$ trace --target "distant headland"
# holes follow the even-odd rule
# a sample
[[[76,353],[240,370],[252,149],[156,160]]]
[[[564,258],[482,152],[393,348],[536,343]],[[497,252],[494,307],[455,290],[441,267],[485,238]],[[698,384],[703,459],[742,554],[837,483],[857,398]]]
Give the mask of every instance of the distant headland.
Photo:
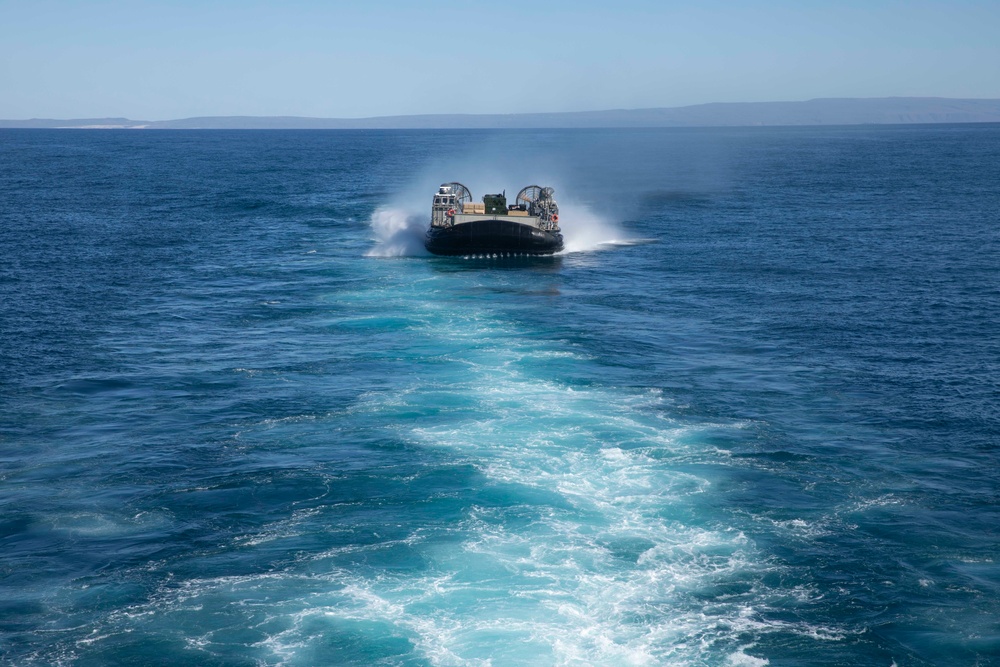
[[[123,118],[0,120],[0,128],[154,129],[519,129],[542,128],[627,128],[757,126],[797,126],[1000,122],[1000,99],[959,99],[924,97],[893,97],[889,98],[834,98],[789,102],[715,103],[679,107],[571,112],[498,114],[445,114],[390,116],[351,119],[286,116],[218,116],[155,121],[132,120]]]

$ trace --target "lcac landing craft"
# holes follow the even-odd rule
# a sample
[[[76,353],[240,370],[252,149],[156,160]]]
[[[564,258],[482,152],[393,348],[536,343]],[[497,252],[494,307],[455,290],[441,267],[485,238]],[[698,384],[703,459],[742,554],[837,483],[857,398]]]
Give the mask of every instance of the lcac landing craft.
[[[485,195],[481,203],[473,203],[469,189],[457,182],[441,184],[433,199],[431,223],[426,235],[425,247],[432,253],[439,255],[469,255],[486,254],[517,255],[548,255],[563,250],[563,238],[559,225],[558,205],[553,198],[554,188],[535,185],[526,186],[518,194],[513,205],[507,205],[505,193]]]

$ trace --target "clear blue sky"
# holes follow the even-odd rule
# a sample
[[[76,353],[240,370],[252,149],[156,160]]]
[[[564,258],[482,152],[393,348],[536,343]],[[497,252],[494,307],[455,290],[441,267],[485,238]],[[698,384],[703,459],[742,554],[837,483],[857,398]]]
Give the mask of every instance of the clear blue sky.
[[[673,2],[666,0],[435,2],[366,1],[215,2],[0,0],[0,119],[122,116],[149,121],[203,115],[290,115],[346,117],[426,113],[495,113],[673,106],[722,101],[804,100],[819,97],[927,96],[1000,98],[1000,0],[916,2],[845,1]]]

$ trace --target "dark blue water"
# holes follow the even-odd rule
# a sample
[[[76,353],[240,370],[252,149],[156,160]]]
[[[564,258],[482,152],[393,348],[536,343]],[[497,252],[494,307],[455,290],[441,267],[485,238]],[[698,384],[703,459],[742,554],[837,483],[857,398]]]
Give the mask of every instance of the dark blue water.
[[[615,131],[419,132],[272,132],[0,131],[0,659],[11,665],[994,665],[1000,655],[1000,125]],[[569,253],[540,261],[425,257],[418,242],[437,184],[463,180],[477,195],[536,183],[555,186]]]

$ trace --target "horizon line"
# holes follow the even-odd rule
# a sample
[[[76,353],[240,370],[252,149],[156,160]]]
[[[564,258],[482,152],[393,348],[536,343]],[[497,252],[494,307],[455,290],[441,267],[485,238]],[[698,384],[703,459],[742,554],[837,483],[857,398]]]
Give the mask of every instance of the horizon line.
[[[463,129],[544,128],[768,126],[1000,122],[1000,98],[895,97],[869,98],[836,97],[794,101],[740,102],[713,102],[675,107],[652,107],[574,111],[494,113],[425,113],[349,118],[285,115],[227,115],[195,116],[164,120],[135,120],[121,116],[74,118],[69,119],[35,118],[22,120],[0,119],[0,128],[71,129]]]
[[[114,120],[119,120],[137,123],[162,123],[186,120],[226,118],[241,119],[294,119],[328,121],[366,121],[386,119],[411,118],[456,117],[462,118],[526,116],[568,115],[691,109],[712,106],[744,106],[786,104],[793,105],[820,102],[845,101],[859,102],[870,101],[902,101],[1000,102],[1000,97],[949,97],[929,95],[911,96],[897,96],[878,97],[819,97],[802,100],[736,101],[718,101],[672,106],[619,107],[565,111],[476,112],[433,112],[384,114],[364,116],[323,116],[292,114],[249,114],[243,113],[203,114],[154,120],[146,119],[134,119],[124,116],[83,116],[61,117],[33,116],[29,118],[1,118],[0,122]]]

